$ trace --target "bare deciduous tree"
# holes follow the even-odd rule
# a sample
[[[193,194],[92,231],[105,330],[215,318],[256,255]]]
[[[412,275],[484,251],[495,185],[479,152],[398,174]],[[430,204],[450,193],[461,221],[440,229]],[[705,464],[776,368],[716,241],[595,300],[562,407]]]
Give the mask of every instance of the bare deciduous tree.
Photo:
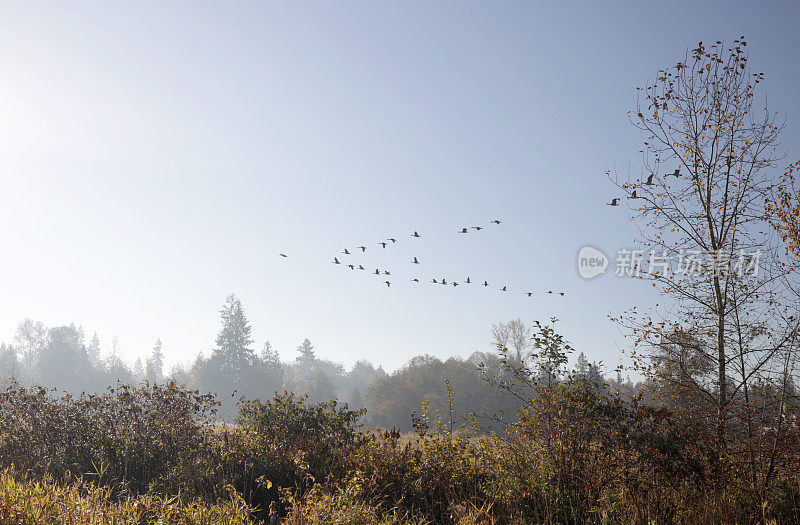
[[[492,339],[491,343],[494,348],[506,348],[513,351],[513,357],[517,363],[522,363],[528,354],[532,346],[532,329],[519,319],[515,319],[508,322],[493,323],[491,333]]]
[[[796,321],[783,285],[787,269],[776,262],[777,242],[768,230],[767,202],[775,190],[772,170],[784,156],[777,151],[782,122],[765,105],[760,110],[755,91],[764,75],[750,73],[744,38],[726,47],[721,41],[707,47],[701,43],[673,67],[658,71],[656,79],[639,90],[636,108],[631,115],[632,123],[645,134],[644,167],[646,178],[614,182],[628,194],[633,220],[638,229],[642,252],[648,253],[648,268],[632,265],[632,276],[650,280],[668,299],[668,304],[646,314],[635,311],[613,318],[631,329],[635,342],[634,356],[647,372],[690,382],[715,407],[717,436],[720,448],[725,449],[727,420],[734,398],[748,395],[751,382],[778,369],[783,357],[793,350]],[[692,370],[680,369],[691,364]]]
[[[35,367],[41,353],[47,343],[47,331],[42,322],[26,319],[18,325],[13,342],[13,346],[21,355],[26,379],[30,381],[34,378],[35,372]]]

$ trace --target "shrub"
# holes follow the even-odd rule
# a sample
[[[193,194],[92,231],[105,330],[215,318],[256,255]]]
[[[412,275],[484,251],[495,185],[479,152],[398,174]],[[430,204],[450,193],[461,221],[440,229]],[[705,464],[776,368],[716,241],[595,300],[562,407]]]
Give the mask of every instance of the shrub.
[[[142,493],[154,486],[177,489],[203,449],[215,403],[212,396],[181,388],[172,383],[164,386],[144,384],[137,388],[122,385],[103,394],[54,397],[42,388],[28,389],[15,384],[0,395],[0,460],[4,466],[14,466],[17,471],[40,478],[48,474],[61,478],[77,478],[85,476],[98,484],[113,487],[118,494]]]
[[[296,396],[291,393],[285,393],[265,402],[258,400],[242,400],[236,422],[244,433],[259,447],[290,455],[297,451],[302,451],[308,474],[315,479],[322,480],[329,477],[339,477],[347,471],[347,459],[367,438],[361,431],[358,421],[366,410],[351,411],[346,404],[339,406],[335,400],[321,403],[307,404],[307,396]]]

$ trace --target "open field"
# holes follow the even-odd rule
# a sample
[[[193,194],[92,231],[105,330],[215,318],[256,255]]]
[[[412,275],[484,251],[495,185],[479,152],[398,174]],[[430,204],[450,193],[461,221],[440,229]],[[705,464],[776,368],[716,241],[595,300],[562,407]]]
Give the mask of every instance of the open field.
[[[266,401],[241,401],[237,423],[223,426],[211,416],[212,399],[173,385],[125,388],[90,398],[55,398],[45,392],[15,387],[0,395],[0,519],[4,523],[157,523],[237,523],[282,521],[293,523],[510,523],[752,522],[793,521],[800,519],[800,479],[797,474],[799,432],[796,426],[782,432],[776,455],[774,432],[749,442],[730,442],[725,457],[715,456],[712,442],[702,429],[656,408],[649,408],[578,382],[538,391],[516,424],[499,434],[451,433],[448,423],[422,412],[414,434],[359,429],[360,414],[333,403],[313,404],[289,394]]]

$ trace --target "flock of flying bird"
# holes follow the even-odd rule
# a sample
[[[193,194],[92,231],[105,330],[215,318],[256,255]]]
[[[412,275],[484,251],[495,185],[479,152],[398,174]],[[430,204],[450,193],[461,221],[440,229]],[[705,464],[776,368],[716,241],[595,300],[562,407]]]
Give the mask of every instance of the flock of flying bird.
[[[340,255],[334,257],[332,263],[336,265],[344,265],[352,270],[369,271],[362,264],[348,263],[339,259],[340,256],[345,256],[358,255],[358,249],[361,253],[365,253],[368,247],[363,244],[354,248],[344,248]],[[468,277],[462,283],[452,280],[448,281],[447,278],[438,279],[434,278],[429,281],[433,284],[456,287],[462,284],[467,285],[473,284],[472,278]],[[392,236],[375,244],[385,250],[389,246],[396,244],[399,240]],[[465,227],[458,231],[458,234],[468,234],[471,230],[478,231],[485,229],[485,226],[472,226],[470,227]],[[378,276],[385,277],[391,276],[390,270],[383,270],[376,268],[371,274]],[[409,263],[417,265],[422,264],[415,255]],[[416,230],[409,237],[417,239],[423,237]],[[546,294],[564,296],[565,292],[556,292],[549,290]],[[485,280],[481,283],[475,282],[476,285],[486,287],[490,286],[489,282]],[[508,285],[504,285],[498,291],[505,292],[509,292]],[[391,287],[392,282],[387,279],[381,284],[386,284],[387,287]],[[410,282],[417,283],[421,283],[420,278],[414,277]],[[496,219],[490,222],[495,225],[500,225],[502,221]],[[534,292],[530,291],[524,293],[530,298],[534,297]],[[281,253],[280,256],[285,258],[288,255]]]
[[[664,176],[665,179],[670,176],[678,178],[680,177],[680,168],[677,168],[673,173],[669,173]],[[647,186],[652,186],[656,184],[653,182],[654,174],[650,174],[646,181],[643,184]],[[606,204],[612,206],[620,206],[619,202],[621,198],[613,198],[611,202]],[[636,190],[635,188],[628,197],[630,199],[639,199],[644,197],[637,196]]]
[[[343,265],[353,270],[368,271],[363,265],[352,263],[346,264],[339,260],[339,255],[333,258],[332,264]],[[452,280],[448,282],[446,278],[439,279],[433,278],[430,283],[444,286],[451,285],[455,288],[462,283]],[[347,247],[342,251],[342,255],[349,256],[360,250],[365,253],[368,246],[361,245],[354,248],[352,252]],[[391,237],[376,243],[384,249],[398,242],[397,238]],[[468,234],[472,230],[479,231],[484,230],[483,226],[464,227],[457,232],[461,234]],[[372,273],[378,276],[391,276],[391,271],[376,269]],[[653,186],[654,173],[650,175],[643,184],[647,186]],[[615,197],[606,205],[613,206],[619,206],[620,197]],[[666,174],[665,178],[671,176],[680,177],[680,167],[672,173]],[[635,188],[627,198],[632,199],[644,198],[637,195]],[[546,294],[564,296],[565,292],[555,292],[549,289]],[[487,287],[491,285],[485,279],[482,283],[474,283],[481,286]],[[411,264],[421,264],[418,257],[414,256]],[[410,237],[415,238],[423,237],[415,230]],[[474,284],[468,276],[462,284]],[[530,298],[534,297],[534,292],[528,291],[524,293]],[[490,222],[496,225],[500,225],[502,221],[496,219]],[[389,288],[392,284],[388,279],[382,282]],[[508,286],[504,285],[499,291],[508,292]],[[415,283],[420,283],[420,279],[415,277],[410,280]],[[279,257],[285,258],[289,256],[285,254],[280,252]]]

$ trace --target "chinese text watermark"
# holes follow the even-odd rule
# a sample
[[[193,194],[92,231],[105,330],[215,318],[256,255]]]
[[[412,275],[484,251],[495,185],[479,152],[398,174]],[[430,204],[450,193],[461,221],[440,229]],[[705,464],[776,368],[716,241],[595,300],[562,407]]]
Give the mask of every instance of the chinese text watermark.
[[[686,275],[695,277],[714,276],[724,277],[734,275],[741,278],[747,276],[757,276],[761,254],[760,250],[747,251],[742,249],[735,252],[727,250],[712,251],[692,250],[662,251],[622,248],[617,251],[613,260],[613,274],[619,277],[640,277],[644,276],[659,277]],[[579,250],[577,258],[577,267],[579,275],[585,279],[591,279],[606,273],[612,261],[600,250],[594,246],[586,245]]]

